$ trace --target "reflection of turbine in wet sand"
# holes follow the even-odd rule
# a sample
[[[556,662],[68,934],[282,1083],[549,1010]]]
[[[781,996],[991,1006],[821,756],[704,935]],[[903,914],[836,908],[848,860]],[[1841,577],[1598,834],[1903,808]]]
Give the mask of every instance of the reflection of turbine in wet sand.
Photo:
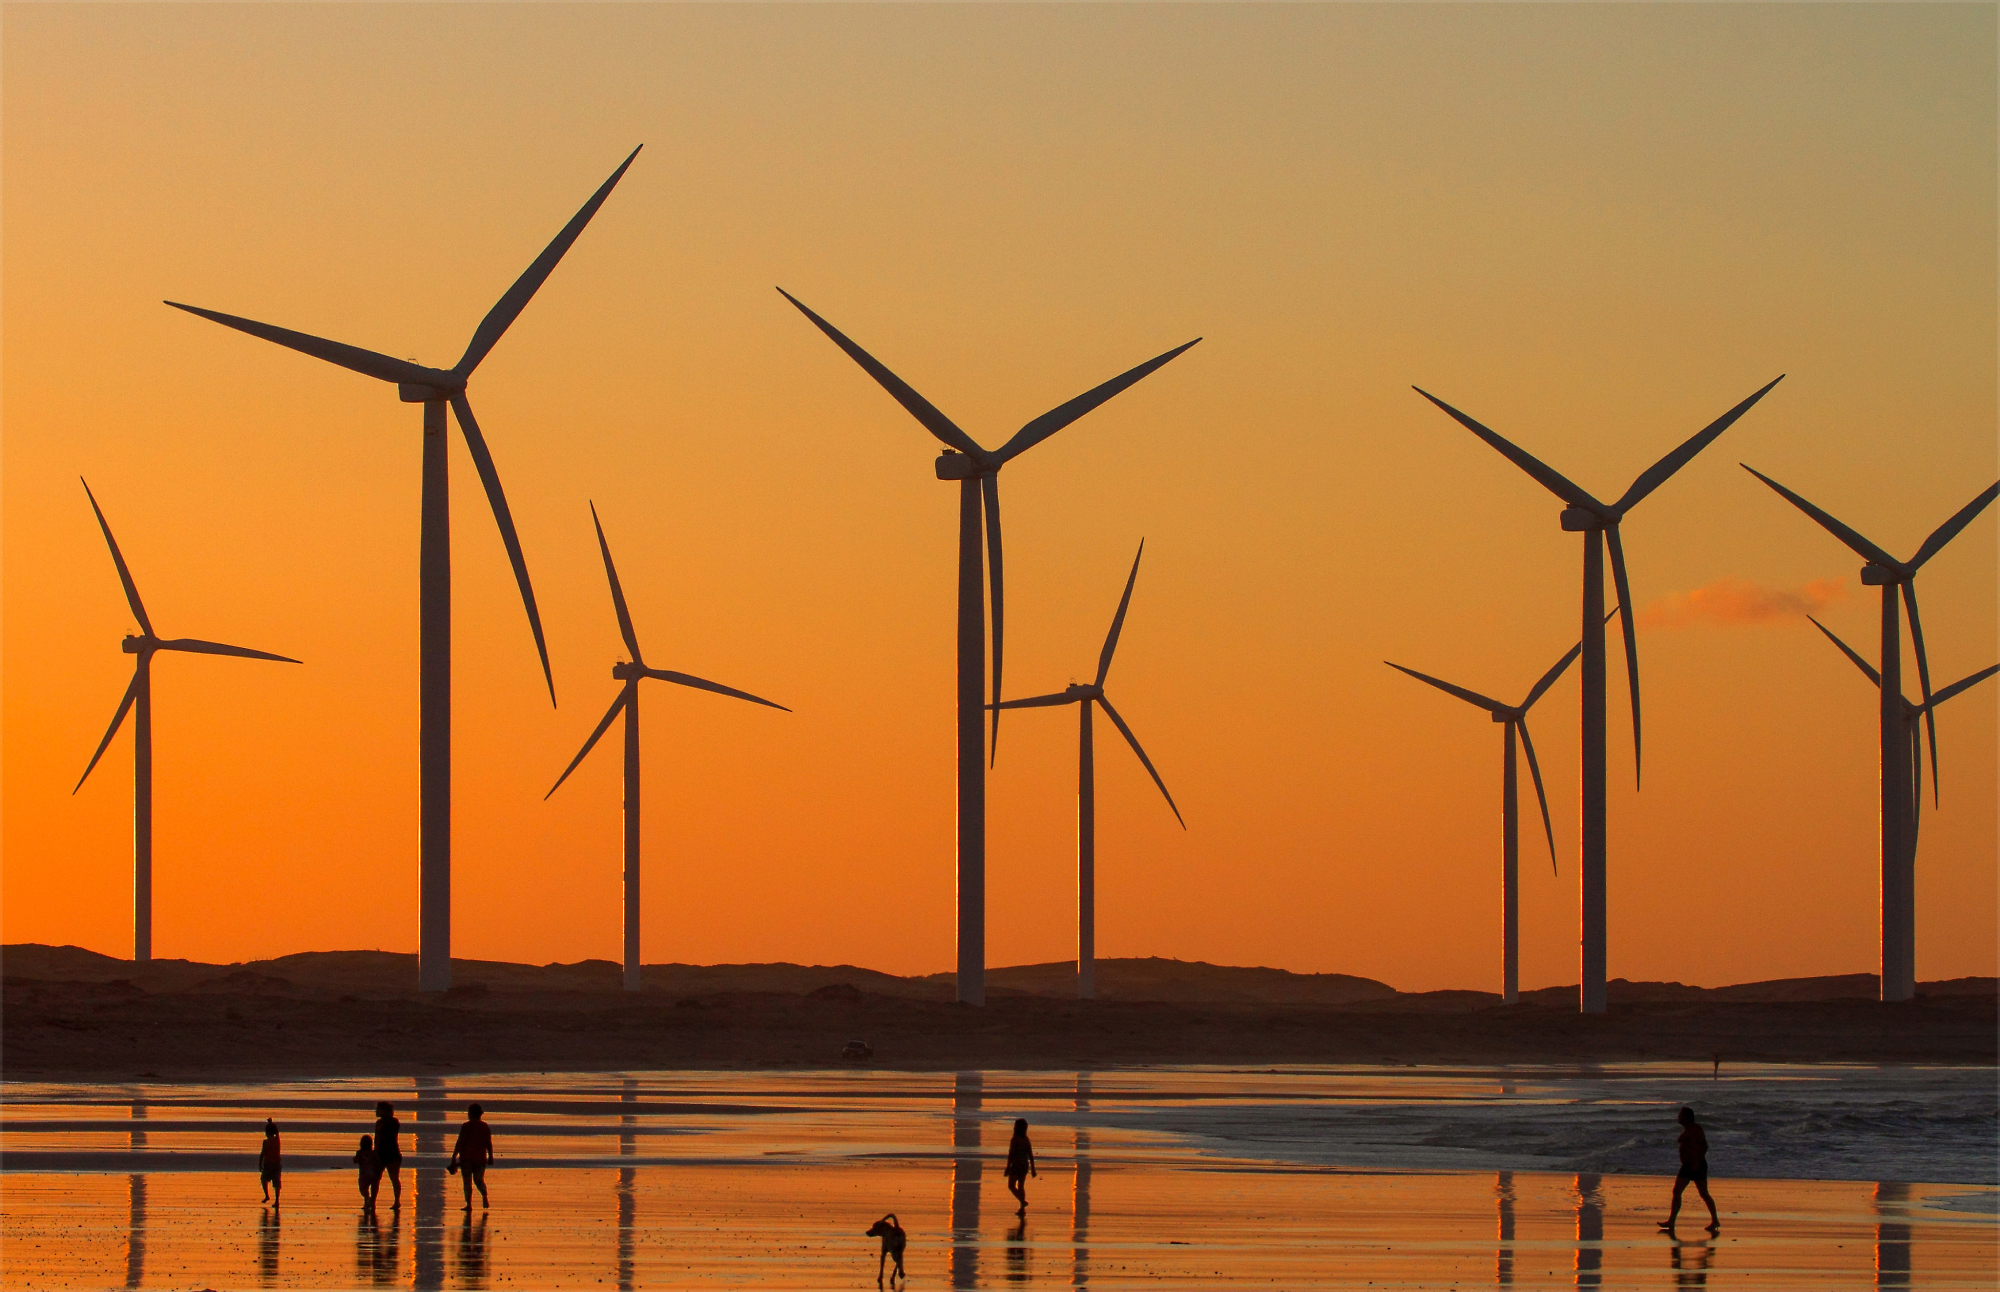
[[[1900,610],[1907,606],[1931,746],[1934,796],[1937,788],[1935,718],[1928,709],[1933,699],[1914,583],[1918,571],[2000,494],[2000,482],[1988,488],[1932,533],[1908,562],[1899,561],[1833,516],[1746,464],[1744,468],[1792,503],[1867,562],[1859,573],[1862,584],[1881,587],[1879,703],[1880,811],[1881,999],[1886,1002],[1915,998],[1915,922],[1912,811],[1921,785],[1913,781],[1905,746]]]
[[[1094,998],[1094,857],[1095,823],[1093,706],[1101,706],[1159,788],[1184,830],[1186,825],[1163,782],[1131,730],[1106,697],[1104,687],[1126,615],[1144,545],[1142,540],[1102,649],[1094,682],[1085,686],[1071,683],[1063,693],[1004,701],[993,706],[996,710],[1077,704],[1079,708],[1078,815],[1078,944],[1077,995],[1085,999]]]
[[[176,308],[359,373],[396,384],[400,400],[423,404],[420,564],[420,793],[419,990],[441,991],[450,987],[451,736],[451,577],[446,407],[453,411],[495,517],[524,605],[553,705],[555,696],[543,631],[524,558],[497,471],[467,398],[468,380],[540,288],[636,157],[635,149],[485,315],[456,366],[443,370],[255,321],[168,301]]]
[[[1878,1288],[1904,1288],[1911,1284],[1911,1248],[1912,1228],[1907,1222],[1911,1192],[1909,1184],[1884,1181],[1876,1184],[1873,1201],[1877,1215],[1875,1250],[1876,1284]]]
[[[1513,1282],[1513,1244],[1515,1237],[1515,1207],[1516,1199],[1512,1172],[1500,1171],[1496,1173],[1497,1228],[1496,1284],[1511,1286]]]
[[[646,667],[601,525],[592,503],[591,512],[621,635],[632,660],[613,664],[612,677],[624,683],[619,694],[583,746],[545,797],[550,797],[583,760],[617,717],[623,712],[624,871],[623,880],[624,948],[623,987],[628,991],[642,990],[640,947],[641,781],[639,707],[639,682],[647,677],[790,711],[774,702],[687,674]]]
[[[1576,1225],[1575,1286],[1580,1287],[1593,1287],[1601,1285],[1603,1225],[1602,1179],[1600,1175],[1579,1173],[1575,1179],[1577,1198]]]
[[[633,1262],[634,1227],[636,1219],[636,1203],[635,1196],[636,1170],[630,1166],[621,1166],[618,1174],[617,1195],[618,1202],[617,1265],[617,1285],[621,1292],[630,1292],[634,1285]],[[630,1158],[636,1154],[636,1116],[631,1111],[620,1111],[619,1154],[621,1158]],[[620,1103],[627,1108],[635,1107],[637,1098],[637,1082],[629,1077],[622,1080]]]
[[[1606,684],[1604,563],[1607,544],[1619,606],[1632,606],[1619,526],[1631,510],[1665,482],[1768,392],[1782,377],[1761,388],[1639,476],[1617,502],[1604,503],[1475,420],[1419,389],[1420,393],[1568,504],[1559,519],[1563,530],[1584,533],[1581,669],[1580,872],[1580,1011],[1598,1014],[1606,1010],[1606,871],[1607,857]],[[1640,753],[1640,695],[1635,625],[1629,613],[1622,620],[1631,703],[1636,780]]]
[[[298,663],[293,659],[243,647],[189,638],[163,640],[156,635],[123,556],[86,482],[86,493],[106,541],[129,606],[141,632],[124,637],[121,650],[136,657],[133,676],[102,739],[72,793],[80,790],[130,712],[134,714],[133,959],[140,964],[151,960],[152,924],[152,745],[151,666],[154,654],[161,651],[195,653]]]
[[[125,1288],[139,1288],[144,1284],[146,1204],[146,1176],[142,1171],[128,1175],[128,1225],[126,1275]],[[128,1146],[135,1154],[146,1147],[146,1133],[139,1125],[148,1117],[147,1104],[135,1100],[131,1107],[133,1125],[128,1134]]]
[[[1004,594],[997,474],[1004,465],[1148,375],[1196,343],[1192,341],[1145,362],[1030,421],[997,450],[986,450],[926,399],[800,301],[778,290],[946,447],[935,463],[937,478],[960,483],[957,643],[958,857],[957,999],[974,1004],[984,1004],[985,752],[982,748],[984,659],[981,528],[990,554],[993,654],[992,701],[1001,701]],[[994,749],[997,753],[998,711],[993,712]]]
[[[444,1237],[446,1173],[442,1164],[445,1152],[445,1085],[439,1078],[417,1077],[414,1141],[416,1156],[415,1253],[412,1285],[420,1292],[434,1292],[444,1286]]]
[[[1389,666],[1489,712],[1493,721],[1503,724],[1503,1003],[1513,1004],[1518,1002],[1518,953],[1519,921],[1518,880],[1518,774],[1516,752],[1517,735],[1525,750],[1543,818],[1553,870],[1556,862],[1548,802],[1527,724],[1527,713],[1580,653],[1581,643],[1548,669],[1519,705],[1511,706],[1387,660]]]
[[[982,1073],[962,1072],[955,1074],[953,1097],[953,1161],[950,1212],[951,1233],[950,1284],[955,1288],[977,1287],[980,1208]]]
[[[1074,1165],[1072,1211],[1072,1286],[1085,1287],[1088,1281],[1088,1235],[1090,1202],[1091,1148],[1090,1131],[1079,1123],[1073,1131]],[[1087,1114],[1090,1108],[1091,1073],[1079,1072],[1076,1077],[1074,1111],[1079,1114]]]

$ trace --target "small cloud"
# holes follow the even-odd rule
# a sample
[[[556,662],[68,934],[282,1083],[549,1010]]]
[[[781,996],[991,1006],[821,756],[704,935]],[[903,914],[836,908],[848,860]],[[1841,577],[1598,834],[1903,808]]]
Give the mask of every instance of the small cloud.
[[[1845,579],[1816,580],[1798,588],[1768,587],[1731,575],[1689,592],[1669,594],[1641,609],[1635,625],[1644,628],[1678,628],[1701,624],[1726,627],[1777,622],[1797,616],[1823,613],[1827,606],[1845,599]]]

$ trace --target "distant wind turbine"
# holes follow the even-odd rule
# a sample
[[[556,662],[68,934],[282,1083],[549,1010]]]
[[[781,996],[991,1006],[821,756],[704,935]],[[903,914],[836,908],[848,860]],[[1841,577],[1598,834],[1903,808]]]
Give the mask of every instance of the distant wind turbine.
[[[1724,431],[1784,378],[1780,376],[1730,410],[1639,476],[1619,500],[1605,504],[1490,429],[1419,388],[1415,389],[1568,504],[1559,519],[1563,530],[1584,533],[1581,664],[1580,871],[1581,892],[1580,1011],[1598,1014],[1606,1010],[1606,866],[1607,852],[1606,693],[1603,568],[1607,540],[1619,606],[1632,604],[1619,527],[1628,513]],[[1636,782],[1640,755],[1640,698],[1635,626],[1631,614],[1621,616],[1631,698]]]
[[[1879,701],[1881,918],[1881,999],[1886,1002],[1911,1000],[1915,996],[1914,829],[1913,806],[1922,786],[1913,779],[1905,748],[1900,609],[1907,606],[1923,698],[1922,712],[1931,747],[1935,803],[1937,791],[1935,724],[1927,659],[1914,584],[1915,573],[2000,495],[2000,481],[1989,487],[1933,532],[1908,562],[1899,562],[1862,535],[1794,492],[1744,464],[1744,468],[1805,513],[1867,562],[1859,573],[1862,585],[1881,587],[1881,696]]]
[[[1105,695],[1104,688],[1129,604],[1143,548],[1143,539],[1103,646],[1094,682],[1086,685],[1071,684],[1061,693],[998,702],[996,710],[1079,704],[1078,841],[1078,950],[1077,995],[1086,1000],[1095,996],[1094,851],[1095,831],[1093,705],[1101,706],[1155,782],[1185,831],[1185,823],[1161,778],[1130,729]]]
[[[453,410],[494,514],[524,604],[553,706],[556,699],[543,631],[525,560],[493,460],[467,400],[466,389],[471,375],[526,306],[637,156],[636,147],[483,318],[459,362],[449,370],[432,368],[346,344],[226,314],[169,301],[168,305],[365,375],[396,384],[401,401],[423,403],[423,428],[420,561],[420,888],[419,990],[440,992],[451,986],[451,579],[446,406]]]
[[[614,664],[611,676],[624,684],[619,694],[573,760],[545,797],[546,802],[583,760],[620,714],[624,713],[624,862],[623,885],[624,927],[624,987],[628,992],[641,990],[640,909],[641,834],[639,681],[651,678],[729,696],[790,712],[788,708],[748,693],[682,673],[646,667],[607,543],[592,503],[591,511],[620,632],[632,659]]]
[[[135,671],[104,736],[72,793],[80,790],[130,712],[134,712],[134,877],[133,881],[134,961],[142,964],[152,959],[152,763],[151,664],[155,652],[164,651],[231,656],[296,663],[301,661],[259,650],[196,639],[160,639],[155,633],[127,565],[104,516],[85,482],[86,494],[107,543],[129,605],[140,627],[140,633],[123,638],[122,651],[136,656]]]
[[[1526,720],[1528,711],[1562,675],[1583,649],[1580,642],[1546,672],[1519,705],[1509,706],[1469,690],[1387,660],[1387,665],[1489,712],[1493,721],[1503,725],[1503,1003],[1513,1004],[1518,1002],[1518,932],[1518,778],[1516,752],[1516,733],[1525,751],[1544,821],[1552,867],[1557,866],[1548,802]]]
[[[778,290],[947,447],[935,463],[937,479],[960,482],[960,511],[957,636],[958,829],[957,996],[961,1002],[984,1004],[985,752],[982,747],[984,662],[981,541],[983,525],[990,555],[990,581],[993,617],[993,700],[1000,702],[1003,629],[1003,576],[997,473],[1004,465],[1175,358],[1199,341],[1200,337],[1149,360],[1028,422],[997,450],[984,449],[925,398],[803,303]],[[993,740],[996,753],[999,714],[994,710]]]

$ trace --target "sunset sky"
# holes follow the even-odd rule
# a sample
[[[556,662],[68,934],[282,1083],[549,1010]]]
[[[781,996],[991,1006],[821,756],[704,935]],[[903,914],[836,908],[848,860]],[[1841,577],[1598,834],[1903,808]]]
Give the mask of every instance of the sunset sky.
[[[549,802],[542,797],[613,697],[620,645],[586,505],[601,514],[649,661],[772,697],[791,715],[659,685],[646,695],[646,961],[854,963],[907,974],[952,964],[954,487],[933,479],[934,441],[772,289],[780,285],[844,329],[987,445],[1090,386],[1196,335],[1204,343],[1006,469],[1007,691],[1034,695],[1089,676],[1138,540],[1147,551],[1109,688],[1187,816],[1185,833],[1107,723],[1098,732],[1098,952],[1362,974],[1408,989],[1499,986],[1499,726],[1382,665],[1385,658],[1512,701],[1578,638],[1579,547],[1551,495],[1411,391],[1421,384],[1604,497],[1773,376],[1787,379],[1624,525],[1641,630],[1646,782],[1634,792],[1625,697],[1611,694],[1609,974],[1707,984],[1877,968],[1875,692],[1805,621],[1809,609],[1872,660],[1879,603],[1851,553],[1736,465],[1767,472],[1902,556],[1998,475],[1996,15],[1992,6],[7,6],[0,14],[0,543],[0,937],[130,955],[130,732],[71,796],[128,679],[131,618],[77,477],[97,492],[159,631],[299,656],[304,667],[170,654],[155,662],[155,955],[229,961],[315,949],[416,950],[418,410],[382,384],[163,307],[169,297],[448,367],[494,300],[635,144],[645,151],[471,385],[542,603],[560,708],[551,709],[505,555],[462,442],[453,443],[456,954],[536,963],[619,956],[619,765],[608,741]],[[989,786],[989,964],[1074,956],[1074,711],[1011,714]],[[1943,810],[1922,812],[1917,967],[1921,980],[1997,972],[2000,682],[1941,709]],[[1577,981],[1577,682],[1572,672],[1530,718],[1553,803],[1560,875],[1551,875],[1530,791],[1523,801],[1522,986]],[[2000,529],[1989,511],[1917,580],[1937,686],[2000,660]]]

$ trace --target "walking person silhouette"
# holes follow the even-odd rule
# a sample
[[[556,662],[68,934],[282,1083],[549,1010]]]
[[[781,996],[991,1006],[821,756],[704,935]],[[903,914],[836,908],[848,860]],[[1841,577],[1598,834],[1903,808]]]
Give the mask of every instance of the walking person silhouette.
[[[463,1210],[470,1211],[473,1187],[478,1187],[482,1208],[490,1205],[484,1178],[484,1170],[494,1159],[491,1130],[483,1120],[483,1110],[480,1104],[474,1103],[468,1106],[467,1119],[460,1129],[446,1169],[461,1175],[465,1201]]]
[[[1720,1230],[1718,1213],[1708,1186],[1707,1139],[1691,1108],[1682,1107],[1677,1115],[1682,1128],[1678,1140],[1678,1147],[1681,1163],[1673,1189],[1670,1216],[1658,1226],[1662,1231],[1673,1232],[1686,1187],[1690,1182],[1694,1183],[1711,1216],[1707,1231],[1714,1234]]]
[[[400,1121],[394,1116],[392,1104],[382,1100],[375,1107],[374,1147],[381,1172],[387,1176],[392,1186],[392,1210],[400,1209],[400,1167],[402,1160],[399,1142]]]
[[[381,1173],[381,1169],[370,1135],[365,1134],[360,1137],[358,1150],[352,1159],[358,1171],[358,1187],[365,1209],[372,1209]]]
[[[258,1160],[260,1179],[260,1187],[263,1191],[263,1201],[281,1206],[282,1184],[282,1158],[279,1132],[273,1120],[267,1119]]]
[[[1024,1119],[1016,1119],[1004,1170],[1008,1190],[1020,1203],[1016,1215],[1024,1215],[1027,1208],[1024,1184],[1028,1175],[1033,1174],[1038,1178],[1033,1151],[1027,1132],[1028,1122]]]

